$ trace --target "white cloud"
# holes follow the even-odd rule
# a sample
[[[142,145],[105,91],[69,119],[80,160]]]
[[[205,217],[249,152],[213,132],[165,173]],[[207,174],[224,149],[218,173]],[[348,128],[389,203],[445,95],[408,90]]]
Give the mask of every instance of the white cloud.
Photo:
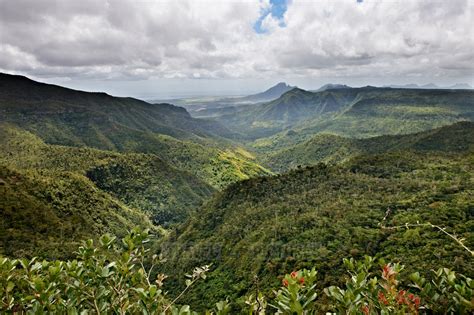
[[[360,3],[350,0],[290,1],[284,17],[285,27],[279,27],[280,21],[269,15],[261,22],[266,34],[257,34],[252,27],[263,11],[269,9],[270,1],[196,0],[179,1],[171,0],[96,0],[63,0],[0,0],[0,70],[21,72],[38,77],[105,78],[145,79],[150,78],[227,78],[324,77],[372,77],[381,75],[396,76],[444,76],[462,79],[473,75],[474,30],[472,26],[473,2],[469,0],[431,1],[418,0],[408,1],[364,1]]]
[[[311,2],[295,0],[286,13],[286,28],[277,30],[277,40],[269,41],[273,49],[279,49],[276,57],[283,69],[297,67],[311,73],[312,69],[337,69],[338,67],[363,69],[368,68],[374,71],[397,71],[401,74],[417,69],[428,73],[441,70],[440,64],[453,60],[453,53],[471,56],[474,48],[471,18],[473,7],[471,1],[365,1],[359,5],[349,1],[323,1]],[[419,69],[420,59],[432,60],[424,69]],[[388,69],[397,65],[403,65],[395,69]]]

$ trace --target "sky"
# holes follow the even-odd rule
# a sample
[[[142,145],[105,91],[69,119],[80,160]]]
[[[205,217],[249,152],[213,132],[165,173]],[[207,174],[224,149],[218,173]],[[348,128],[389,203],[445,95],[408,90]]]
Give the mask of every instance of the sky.
[[[315,89],[326,83],[339,83],[354,86],[414,83],[448,85],[462,82],[474,86],[474,1],[468,0],[193,0],[0,0],[0,72],[26,75],[40,81],[54,83],[78,89],[107,92],[114,95],[153,99],[207,95],[242,95],[263,90],[281,81],[307,89]]]

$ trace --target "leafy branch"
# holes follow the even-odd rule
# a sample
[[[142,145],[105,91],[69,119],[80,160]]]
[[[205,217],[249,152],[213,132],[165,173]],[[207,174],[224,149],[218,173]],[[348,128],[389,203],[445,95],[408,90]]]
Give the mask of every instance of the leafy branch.
[[[390,214],[392,210],[388,209],[387,210],[384,217],[379,225],[380,225],[381,229],[386,230],[396,230],[405,228],[408,229],[411,227],[429,227],[434,228],[440,231],[445,234],[452,239],[466,250],[472,255],[470,256],[474,256],[474,251],[464,244],[464,238],[460,238],[455,235],[448,232],[447,232],[445,227],[443,227],[430,223],[432,222],[421,223],[417,222],[416,224],[410,223],[405,223],[404,225],[394,226],[385,226],[384,223]]]
[[[186,281],[186,287],[172,302],[167,305],[163,312],[164,313],[180,299],[188,290],[190,288],[200,279],[206,279],[206,274],[209,270],[210,269],[210,265],[206,265],[201,267],[196,267],[191,275],[187,275],[185,276],[189,278]]]

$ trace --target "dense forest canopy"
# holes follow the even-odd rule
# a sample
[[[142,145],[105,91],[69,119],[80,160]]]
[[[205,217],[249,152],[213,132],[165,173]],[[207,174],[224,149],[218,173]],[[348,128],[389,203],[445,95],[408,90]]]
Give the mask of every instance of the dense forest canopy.
[[[192,294],[194,304],[207,306],[208,296],[216,299],[237,298],[244,293],[250,293],[255,284],[253,278],[256,274],[262,282],[260,289],[269,292],[277,283],[277,275],[294,270],[315,267],[319,272],[319,286],[343,282],[342,259],[348,257],[376,256],[387,261],[402,262],[407,265],[407,272],[423,269],[426,273],[440,265],[447,266],[472,277],[474,273],[471,254],[437,230],[425,227],[403,228],[405,224],[430,223],[441,226],[465,241],[468,247],[474,248],[474,218],[472,198],[473,184],[473,154],[429,154],[401,151],[390,153],[356,157],[339,166],[329,167],[323,164],[299,169],[279,176],[252,179],[234,184],[223,192],[217,194],[201,208],[199,215],[191,218],[171,234],[163,245],[169,272],[179,274],[195,265],[212,264],[216,267],[206,282],[196,288]],[[383,230],[382,226],[403,226],[396,230]]]
[[[472,309],[474,228],[473,179],[474,153],[473,92],[468,90],[438,90],[331,87],[313,92],[280,84],[276,99],[250,104],[245,96],[221,108],[215,104],[206,109],[207,118],[193,118],[184,108],[165,103],[153,104],[130,98],[118,98],[102,93],[88,93],[36,82],[23,77],[0,74],[0,292],[2,296],[0,310],[10,312],[116,311],[147,309],[152,313],[192,314],[187,304],[199,312],[209,309],[216,314],[273,312],[294,313],[331,311],[407,313],[453,311],[465,313]],[[124,238],[121,244],[115,244],[115,237]],[[183,275],[191,272],[187,283]],[[159,270],[151,268],[159,261]]]

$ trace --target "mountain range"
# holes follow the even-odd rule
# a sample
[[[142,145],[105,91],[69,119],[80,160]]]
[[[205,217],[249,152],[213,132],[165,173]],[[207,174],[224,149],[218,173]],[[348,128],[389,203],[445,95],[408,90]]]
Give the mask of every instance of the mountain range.
[[[236,107],[272,101],[277,99],[287,92],[297,87],[291,86],[284,82],[280,82],[263,92],[246,96],[232,97],[202,97],[182,99],[177,99],[169,100],[173,103],[184,107],[190,112],[193,117],[208,118],[213,118],[227,114],[231,115],[237,111]],[[460,83],[445,87],[440,87],[432,83],[423,85],[412,84],[398,85],[386,85],[381,88],[408,89],[441,89],[468,90],[473,88],[468,84],[464,83]],[[345,89],[352,88],[344,84],[338,84],[328,83],[315,90],[308,90],[311,92],[322,92],[330,90]],[[156,100],[151,102],[157,103]],[[365,88],[371,88],[369,86]]]
[[[338,89],[351,88],[350,86],[342,84],[336,84],[328,83],[330,84],[325,84],[318,89],[310,92],[319,92],[328,90],[333,89]]]
[[[418,89],[473,89],[471,88],[473,87],[466,83],[459,83],[449,86],[447,86],[441,87],[435,84],[431,83],[422,85],[415,84],[411,83],[413,84],[397,85],[389,85],[384,87],[388,87],[395,88]]]
[[[291,169],[307,165],[314,165],[319,163],[336,164],[344,162],[357,155],[372,154],[378,154],[396,151],[407,150],[412,150],[422,152],[439,151],[447,153],[465,152],[474,151],[474,122],[468,121],[464,121],[439,128],[411,134],[401,135],[386,135],[362,139],[348,138],[330,134],[318,134],[312,138],[304,142],[271,153],[261,160],[273,170],[279,172],[284,172]]]
[[[214,114],[214,119],[239,135],[243,139],[255,141],[255,147],[267,147],[287,138],[290,130],[291,142],[304,140],[313,135],[320,132],[328,132],[340,135],[354,137],[369,137],[387,134],[403,134],[431,129],[463,120],[472,120],[474,116],[473,105],[474,92],[470,90],[439,90],[401,89],[366,87],[362,88],[345,88],[331,89],[319,92],[311,92],[297,88],[290,90],[274,101],[260,104],[236,107],[230,113],[226,111]]]
[[[104,93],[92,93],[67,89],[62,87],[36,82],[24,77],[4,74],[0,74],[0,99],[3,116],[2,120],[14,123],[37,132],[43,132],[42,137],[51,143],[74,145],[86,145],[106,149],[123,148],[123,141],[109,138],[109,131],[154,132],[174,137],[178,139],[192,139],[199,142],[200,139],[216,135],[231,136],[230,132],[216,122],[193,119],[185,109],[165,103],[159,104],[150,104],[137,99],[113,97]],[[60,124],[66,128],[59,131],[51,128],[42,128],[48,124],[52,126]],[[29,119],[34,116],[34,121]]]
[[[474,139],[474,91],[466,89],[353,88],[342,85],[327,85],[316,91],[308,91],[282,83],[262,93],[240,98],[248,101],[202,100],[182,107],[167,103],[151,103],[132,98],[121,98],[102,93],[90,93],[37,82],[21,76],[0,74],[0,255],[15,258],[63,259],[72,257],[80,242],[88,237],[95,240],[105,233],[121,237],[133,228],[149,229],[153,236],[150,253],[166,257],[159,268],[169,276],[162,289],[170,292],[172,299],[180,299],[182,290],[187,291],[185,303],[198,310],[210,309],[216,301],[228,299],[236,301],[232,309],[238,313],[248,296],[256,292],[268,298],[282,282],[280,275],[304,268],[318,268],[317,289],[345,282],[343,258],[364,259],[365,255],[374,256],[382,264],[388,261],[405,263],[407,272],[418,270],[425,275],[442,264],[471,278],[474,274],[471,253],[464,249],[474,247],[473,177]],[[206,279],[187,290],[182,275],[208,263],[212,265]],[[323,313],[332,310],[325,295],[315,299],[317,311]],[[434,229],[432,224],[443,228],[444,233]]]
[[[246,102],[255,103],[267,101],[270,101],[278,98],[285,93],[294,88],[294,87],[291,86],[284,82],[280,82],[268,89],[263,92],[243,97],[234,99],[234,101],[241,102]]]
[[[278,98],[283,94],[295,87],[293,87],[283,82],[281,82],[260,93],[245,96],[223,97],[202,97],[182,99],[177,99],[169,100],[172,102],[187,109],[193,117],[200,118],[212,118],[215,111],[219,112],[224,111],[232,111],[234,107],[243,106],[256,103],[267,102]],[[149,101],[156,104],[159,101]]]
[[[217,122],[192,118],[185,109],[168,104],[151,104],[131,98],[118,98],[102,93],[89,93],[36,82],[24,77],[0,74],[0,157],[2,193],[0,208],[4,223],[0,239],[0,251],[12,255],[60,255],[71,251],[78,240],[108,232],[121,236],[132,226],[152,227],[152,222],[164,226],[181,221],[215,191],[237,180],[271,173],[255,162],[255,158],[242,147],[222,138],[233,134]],[[67,239],[64,246],[55,246]]]
[[[172,286],[178,293],[182,286],[176,276],[197,265],[213,264],[214,269],[207,282],[197,286],[188,298],[190,304],[204,308],[209,307],[208,301],[228,298],[234,300],[252,293],[257,279],[263,295],[268,296],[279,281],[278,275],[305,268],[316,268],[318,272],[318,285],[322,287],[331,282],[344,281],[342,257],[360,258],[366,255],[376,256],[384,261],[402,261],[410,273],[414,267],[427,271],[442,265],[448,265],[470,275],[474,273],[471,254],[433,229],[423,228],[384,230],[381,225],[395,226],[428,222],[442,226],[465,240],[468,247],[474,246],[472,201],[473,181],[473,123],[460,123],[424,133],[357,140],[343,138],[334,143],[330,139],[325,143],[310,143],[314,147],[300,151],[308,157],[292,152],[282,157],[274,157],[286,170],[291,157],[314,166],[303,166],[277,176],[251,179],[233,184],[213,197],[200,208],[199,216],[191,217],[162,242],[162,252],[167,258],[166,269],[171,276]],[[329,157],[341,161],[331,166],[322,163],[314,164]],[[322,295],[320,302],[321,312],[328,306]],[[334,151],[326,150],[333,145]]]
[[[53,144],[80,147],[89,147],[104,150],[156,154],[169,163],[192,173],[216,187],[223,186],[223,182],[240,179],[246,175],[240,171],[249,168],[250,173],[263,171],[258,167],[252,166],[252,156],[242,148],[223,138],[231,138],[235,135],[216,121],[192,118],[185,109],[169,104],[152,104],[132,98],[120,98],[101,93],[91,93],[72,90],[57,86],[36,82],[23,77],[3,74],[0,78],[0,109],[3,115],[0,122],[11,124],[35,134],[48,144]],[[221,167],[221,161],[226,164],[235,165],[235,169],[227,167],[230,172],[224,177],[214,169]]]

